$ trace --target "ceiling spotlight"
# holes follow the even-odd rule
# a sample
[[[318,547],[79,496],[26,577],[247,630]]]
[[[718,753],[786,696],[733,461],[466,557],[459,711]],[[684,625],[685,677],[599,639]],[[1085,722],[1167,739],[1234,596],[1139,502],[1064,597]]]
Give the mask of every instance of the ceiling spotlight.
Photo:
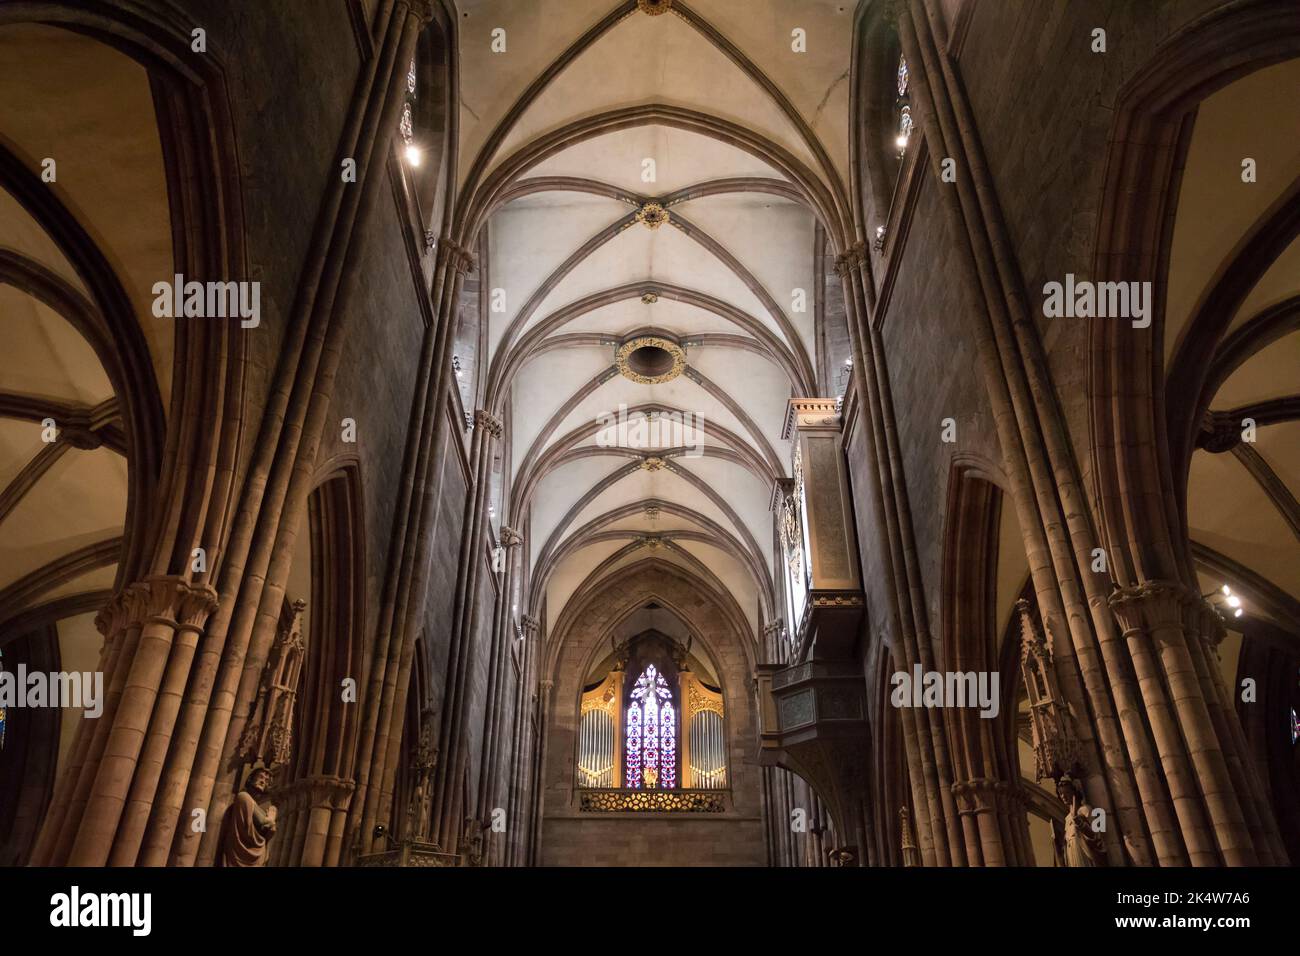
[[[1235,618],[1241,618],[1244,612],[1243,609],[1239,608],[1235,610],[1234,615]]]
[[[405,151],[405,158],[408,164],[413,167],[419,167],[422,160],[422,151],[417,147],[413,145],[407,145]]]
[[[900,150],[905,149],[908,143],[908,137],[900,134],[900,135],[896,137],[896,145]]]
[[[1229,586],[1226,583],[1222,585],[1222,592],[1224,595],[1231,596],[1232,592]]]
[[[1233,608],[1240,608],[1242,603],[1239,597],[1233,596],[1229,596],[1227,599],[1227,604]]]

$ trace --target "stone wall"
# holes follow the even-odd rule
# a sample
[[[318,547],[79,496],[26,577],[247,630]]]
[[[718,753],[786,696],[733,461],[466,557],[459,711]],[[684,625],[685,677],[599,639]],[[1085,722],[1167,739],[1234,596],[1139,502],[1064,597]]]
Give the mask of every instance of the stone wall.
[[[701,591],[678,570],[662,562],[646,561],[613,576],[560,620],[550,643],[559,650],[551,676],[555,680],[546,747],[540,862],[544,865],[595,865],[630,860],[649,865],[764,865],[766,850],[762,821],[761,773],[757,763],[757,730],[750,684],[755,636],[743,633],[737,623],[744,620],[738,608],[729,610]],[[684,619],[717,666],[723,692],[729,742],[728,763],[732,791],[730,808],[723,814],[676,814],[654,817],[644,814],[596,814],[579,812],[575,790],[575,734],[582,681],[596,656],[608,648],[608,636],[623,619],[652,599]]]

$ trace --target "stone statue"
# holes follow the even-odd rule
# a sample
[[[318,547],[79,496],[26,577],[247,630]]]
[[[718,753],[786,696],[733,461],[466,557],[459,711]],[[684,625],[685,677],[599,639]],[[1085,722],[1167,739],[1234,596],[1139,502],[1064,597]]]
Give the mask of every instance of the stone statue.
[[[268,844],[276,829],[277,808],[268,802],[263,806],[263,801],[271,784],[271,774],[266,768],[257,768],[250,773],[242,791],[237,795],[224,815],[216,865],[226,867],[258,867],[266,865]]]
[[[840,867],[854,867],[856,859],[854,852],[845,846],[844,848],[837,848],[827,851],[827,855],[833,866]]]
[[[1064,864],[1068,867],[1098,867],[1106,865],[1105,849],[1101,835],[1092,828],[1092,808],[1087,802],[1080,784],[1067,774],[1063,774],[1057,781],[1057,794],[1066,807],[1066,817],[1064,823]]]
[[[464,822],[461,851],[465,858],[466,865],[473,866],[481,866],[484,859],[483,833],[486,827],[478,821],[471,817],[467,817]]]

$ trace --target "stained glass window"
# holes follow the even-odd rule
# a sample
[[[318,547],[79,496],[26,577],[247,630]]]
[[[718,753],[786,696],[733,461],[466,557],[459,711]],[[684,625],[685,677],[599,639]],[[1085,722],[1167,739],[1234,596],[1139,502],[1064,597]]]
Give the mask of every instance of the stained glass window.
[[[406,78],[406,95],[399,124],[399,131],[403,139],[405,156],[409,167],[419,167],[422,157],[422,151],[416,140],[415,117],[415,103],[417,96],[418,76],[416,59],[412,57]]]
[[[676,717],[671,691],[661,672],[652,664],[647,666],[635,683],[630,695],[631,701],[626,713],[625,786],[631,789],[671,789],[676,787]]]
[[[1290,714],[1291,720],[1291,735],[1293,746],[1300,740],[1300,718],[1297,717],[1297,713],[1295,708],[1291,708]],[[0,711],[0,744],[2,742],[3,711]]]
[[[676,751],[674,709],[670,701],[665,701],[660,711],[660,739],[659,756],[660,762],[659,789],[674,789],[676,784]]]
[[[639,703],[634,703],[628,707],[626,731],[627,735],[626,748],[626,778],[627,786],[632,788],[639,787],[642,778],[641,747],[642,734],[641,721],[641,707]]]
[[[895,143],[901,154],[905,152],[913,130],[913,120],[910,109],[909,71],[905,58],[900,55],[897,73],[897,90],[898,96],[896,105],[897,115],[897,131]]]
[[[409,102],[404,105],[399,127],[400,132],[405,142],[409,145],[413,139],[414,131],[411,105]]]

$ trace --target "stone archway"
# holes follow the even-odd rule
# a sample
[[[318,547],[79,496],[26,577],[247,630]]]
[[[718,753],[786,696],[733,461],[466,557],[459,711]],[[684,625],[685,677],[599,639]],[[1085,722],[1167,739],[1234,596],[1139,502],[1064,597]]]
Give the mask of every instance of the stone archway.
[[[744,633],[734,609],[684,570],[653,558],[626,568],[571,604],[560,617],[550,651],[551,719],[546,727],[539,863],[550,865],[764,865],[766,856],[755,709],[750,688],[754,652],[752,639]],[[706,645],[717,667],[727,708],[728,755],[732,789],[723,813],[596,813],[580,811],[575,790],[574,743],[578,717],[577,705],[585,672],[608,645],[608,636],[624,619],[653,600],[673,613]]]

